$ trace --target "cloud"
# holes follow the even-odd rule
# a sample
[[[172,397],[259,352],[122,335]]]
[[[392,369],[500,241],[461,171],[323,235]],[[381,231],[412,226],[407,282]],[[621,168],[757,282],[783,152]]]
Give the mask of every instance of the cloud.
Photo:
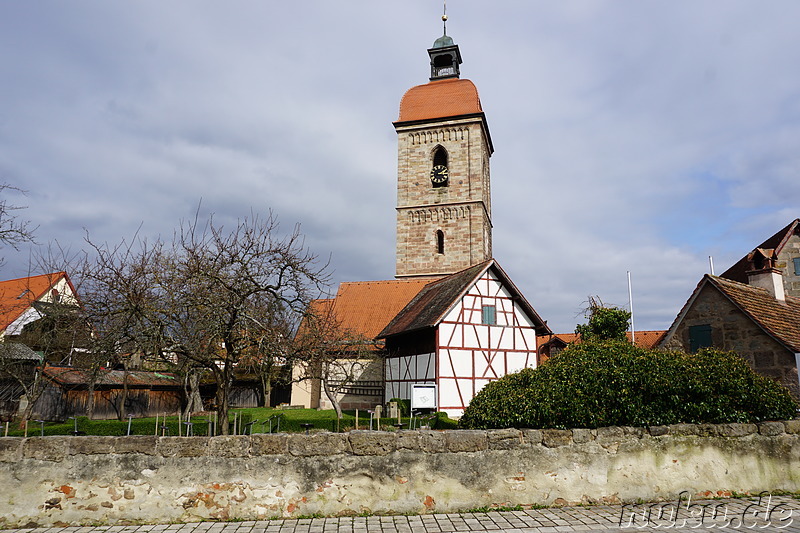
[[[145,1],[122,4],[85,0],[74,2],[7,3],[0,6],[0,77],[13,82],[0,85],[0,178],[30,191],[25,216],[39,225],[38,240],[81,245],[84,227],[100,241],[116,242],[140,229],[147,235],[170,235],[179,220],[193,215],[198,206],[224,220],[273,209],[287,230],[300,223],[308,244],[320,257],[331,257],[335,280],[388,279],[394,275],[396,140],[392,126],[403,91],[428,79],[427,47],[441,34],[440,5],[420,0],[391,4],[356,0],[344,4],[319,1],[303,3]],[[544,318],[558,331],[572,331],[588,294],[618,305],[628,305],[626,271],[632,272],[637,328],[666,329],[714,257],[718,273],[799,214],[797,137],[800,123],[799,43],[795,27],[800,5],[788,0],[756,5],[746,1],[677,3],[597,0],[575,3],[503,1],[450,6],[448,28],[464,55],[462,74],[478,85],[496,150],[492,160],[494,254]],[[29,250],[7,255],[2,277],[26,275]]]

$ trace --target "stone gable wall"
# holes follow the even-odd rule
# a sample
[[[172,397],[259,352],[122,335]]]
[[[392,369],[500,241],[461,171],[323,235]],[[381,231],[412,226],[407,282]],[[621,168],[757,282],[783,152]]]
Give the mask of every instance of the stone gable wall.
[[[783,277],[785,293],[790,296],[800,298],[800,275],[795,274],[793,258],[800,257],[800,235],[795,235],[791,236],[779,255],[776,267],[781,269]]]
[[[291,434],[215,437],[64,437],[0,438],[0,529],[18,527],[273,518],[320,514],[401,513],[447,512],[494,505],[583,503],[670,499],[684,491],[705,496],[747,492],[800,490],[800,420],[757,424],[679,425],[644,428],[619,427],[565,430],[416,431]]]
[[[793,354],[767,334],[717,290],[707,284],[697,297],[673,336],[663,348],[690,351],[689,326],[709,324],[712,328],[712,341],[714,347],[728,351],[733,351],[742,355],[756,372],[776,380],[788,388],[795,398],[800,398],[800,389],[795,358]]]

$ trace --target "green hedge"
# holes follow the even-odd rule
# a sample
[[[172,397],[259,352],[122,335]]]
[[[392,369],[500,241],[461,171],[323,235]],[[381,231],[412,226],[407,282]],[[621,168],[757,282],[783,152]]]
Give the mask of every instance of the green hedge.
[[[648,350],[636,347],[624,341],[601,341],[573,345],[536,369],[526,369],[488,384],[471,402],[460,421],[460,426],[466,428],[593,428],[607,426],[643,426],[679,423],[708,423],[749,422],[795,418],[798,407],[786,389],[777,383],[752,371],[745,361],[737,354],[706,349],[694,354]]]

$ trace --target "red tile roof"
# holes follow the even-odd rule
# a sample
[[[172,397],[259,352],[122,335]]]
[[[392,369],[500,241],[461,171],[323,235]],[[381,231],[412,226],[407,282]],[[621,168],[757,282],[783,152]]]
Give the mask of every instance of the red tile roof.
[[[408,90],[401,100],[398,122],[407,122],[469,115],[483,112],[476,86],[469,80],[465,79],[449,78],[451,79],[438,80],[414,87]]]
[[[800,352],[800,299],[786,296],[785,302],[778,301],[765,289],[714,276],[706,275],[698,288],[697,293],[705,281],[718,289],[741,310],[770,335],[796,353]]]
[[[426,285],[437,278],[417,278],[419,279],[354,282],[341,282],[335,298],[314,300],[308,310],[312,315],[323,317],[331,312],[340,329],[355,337],[366,339],[374,339],[378,334],[413,297]],[[304,321],[297,332],[301,337],[307,326]]]
[[[0,282],[0,331],[3,331],[26,311],[30,308],[33,303],[41,298],[59,281],[66,276],[65,271],[16,279]]]
[[[667,332],[663,330],[644,330],[635,332],[635,343],[638,347],[650,349],[654,348]],[[537,336],[539,346],[557,339],[562,341],[564,344],[568,344],[579,341],[579,336],[574,333],[560,334]],[[626,336],[629,342],[632,337],[631,332],[627,332]]]

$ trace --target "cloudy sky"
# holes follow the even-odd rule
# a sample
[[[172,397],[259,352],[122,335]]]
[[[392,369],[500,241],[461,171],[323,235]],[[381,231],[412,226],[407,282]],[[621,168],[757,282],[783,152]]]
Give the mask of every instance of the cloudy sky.
[[[7,196],[37,226],[37,241],[80,250],[85,228],[96,242],[117,242],[134,234],[170,236],[179,219],[191,217],[198,205],[223,221],[273,209],[286,231],[299,222],[309,248],[332,263],[334,281],[391,279],[394,273],[396,135],[392,126],[403,93],[429,76],[427,49],[442,32],[440,0],[309,0],[304,2],[173,0],[0,2],[0,181],[28,190],[27,197]],[[666,329],[714,257],[717,274],[800,214],[800,2],[736,0],[493,0],[450,0],[448,32],[462,48],[462,76],[477,83],[496,150],[492,160],[494,248],[497,259],[554,331],[572,332],[588,295],[598,295],[605,303],[628,306],[627,271],[631,271],[636,329]],[[3,249],[2,279],[27,275],[31,248]]]

